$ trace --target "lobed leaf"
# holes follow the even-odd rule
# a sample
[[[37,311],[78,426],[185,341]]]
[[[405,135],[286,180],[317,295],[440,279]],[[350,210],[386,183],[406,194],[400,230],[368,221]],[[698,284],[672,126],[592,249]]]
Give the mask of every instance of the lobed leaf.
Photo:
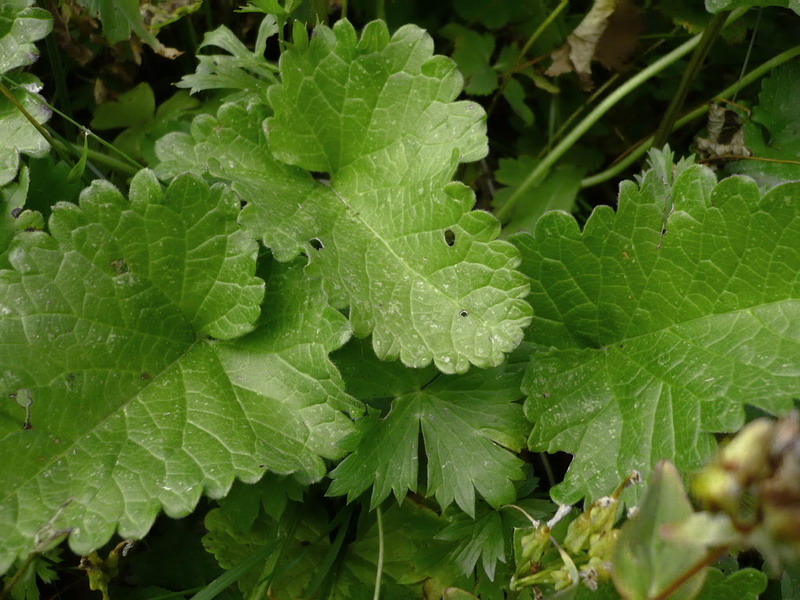
[[[650,170],[638,188],[632,181],[621,184],[617,214],[607,207],[597,207],[581,232],[571,215],[553,212],[539,219],[534,236],[521,234],[515,240],[523,255],[523,270],[533,278],[532,302],[537,310],[531,336],[538,345],[522,388],[529,394],[525,412],[536,424],[529,442],[532,449],[573,452],[575,457],[564,482],[552,490],[555,501],[570,504],[585,495],[598,497],[635,468],[646,473],[657,460],[667,457],[685,471],[699,466],[714,450],[714,432],[734,431],[744,423],[743,404],[752,404],[772,413],[785,413],[800,390],[797,366],[800,362],[800,248],[800,183],[778,186],[762,197],[753,180],[736,176],[715,185],[714,174],[702,167],[685,165],[672,186]]]
[[[280,261],[304,252],[309,256],[309,272],[321,277],[334,306],[348,307],[355,334],[362,337],[372,333],[375,352],[384,360],[399,357],[406,365],[420,367],[433,362],[445,373],[463,372],[472,364],[484,367],[497,365],[522,340],[522,330],[530,321],[530,308],[523,299],[529,286],[517,269],[519,256],[512,245],[496,240],[500,225],[490,214],[471,210],[475,197],[467,187],[450,181],[459,162],[485,155],[485,115],[474,102],[454,102],[463,80],[451,60],[432,56],[432,39],[416,26],[404,26],[390,38],[383,22],[369,24],[359,40],[348,21],[339,21],[332,30],[320,26],[308,45],[297,44],[281,56],[281,83],[268,91],[274,114],[261,129],[258,120],[269,112],[255,106],[223,105],[217,118],[197,118],[190,138],[180,134],[167,137],[156,151],[163,162],[159,172],[171,175],[189,162],[173,158],[182,151],[200,161],[193,169],[207,168],[212,175],[229,181],[248,203],[241,223],[262,239]]]
[[[56,204],[49,222],[51,234],[24,231],[13,240],[8,257],[13,269],[0,271],[0,388],[7,400],[0,408],[0,460],[9,467],[0,474],[0,572],[19,555],[30,551],[45,531],[69,531],[72,550],[84,554],[106,543],[116,528],[124,538],[143,537],[162,507],[171,517],[191,513],[202,492],[218,498],[227,492],[235,477],[254,482],[268,469],[280,473],[296,472],[306,480],[318,479],[325,473],[324,459],[342,455],[335,442],[353,429],[343,410],[358,413],[359,404],[344,393],[342,380],[326,355],[350,336],[346,318],[327,306],[319,284],[306,278],[298,264],[276,267],[269,275],[268,312],[250,335],[233,339],[254,329],[265,283],[255,276],[257,245],[236,226],[240,203],[224,186],[209,186],[195,176],[183,176],[163,190],[151,172],[141,171],[132,181],[129,202],[110,183],[96,182],[82,194],[80,205]]]
[[[454,501],[466,513],[474,515],[476,490],[495,508],[515,500],[515,490],[511,482],[523,478],[522,462],[505,448],[520,451],[527,429],[518,403],[520,379],[525,365],[515,359],[500,367],[460,376],[438,377],[422,385],[408,381],[413,387],[392,400],[390,412],[381,420],[376,410],[360,423],[359,431],[341,445],[352,452],[329,474],[333,480],[328,495],[347,495],[350,502],[372,486],[371,507],[378,506],[391,492],[401,501],[408,490],[416,492],[420,458],[419,437],[422,432],[427,460],[427,495],[435,497],[441,506],[446,507]]]

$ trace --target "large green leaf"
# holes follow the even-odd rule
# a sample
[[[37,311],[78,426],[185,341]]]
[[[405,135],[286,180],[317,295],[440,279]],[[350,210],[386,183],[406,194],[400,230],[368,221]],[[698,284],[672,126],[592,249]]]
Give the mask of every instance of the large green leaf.
[[[382,21],[369,24],[359,40],[348,21],[338,21],[334,28],[318,27],[309,45],[298,44],[280,57],[282,83],[270,89],[269,97],[274,113],[262,129],[257,119],[267,111],[230,105],[222,107],[217,119],[207,117],[196,120],[192,137],[169,135],[156,151],[163,162],[159,172],[172,175],[187,162],[173,157],[184,152],[198,161],[193,167],[229,181],[248,203],[241,221],[283,261],[305,251],[310,257],[309,272],[320,275],[335,307],[348,307],[356,336],[372,333],[374,350],[383,359],[401,358],[408,366],[421,367],[433,362],[446,373],[464,372],[470,365],[495,366],[521,341],[523,329],[530,321],[530,308],[523,299],[529,286],[517,269],[519,257],[512,245],[496,240],[500,224],[488,213],[471,210],[475,196],[466,186],[450,181],[460,161],[478,159],[486,153],[485,115],[477,104],[455,101],[463,81],[451,60],[432,55],[433,41],[423,30],[407,25],[390,37]]]
[[[531,335],[540,349],[533,355],[523,388],[527,392],[526,413],[536,424],[529,443],[532,448],[576,454],[565,481],[552,490],[555,500],[569,504],[584,495],[599,496],[634,469],[646,472],[660,458],[672,459],[682,470],[696,467],[714,450],[713,432],[734,431],[744,422],[743,404],[751,404],[776,413],[787,411],[800,392],[800,328],[800,183],[778,186],[762,197],[754,181],[738,176],[717,183],[709,169],[682,164],[676,181],[670,185],[667,169],[649,170],[639,186],[629,181],[621,185],[617,213],[609,207],[597,207],[581,232],[573,217],[561,212],[547,213],[537,224],[535,236],[524,234],[515,239],[523,254],[523,270],[533,278],[532,302],[537,311]]]
[[[19,554],[30,551],[46,522],[46,530],[70,530],[70,547],[83,554],[105,543],[117,528],[121,536],[137,538],[146,533],[161,507],[172,517],[191,513],[202,492],[217,498],[226,493],[235,477],[254,482],[267,470],[299,473],[306,481],[320,478],[325,472],[324,459],[342,455],[335,442],[353,429],[343,410],[358,412],[359,404],[344,393],[341,378],[326,356],[350,336],[347,320],[328,306],[318,283],[306,278],[300,265],[276,266],[268,277],[267,311],[252,334],[233,339],[254,329],[265,284],[255,276],[257,245],[238,228],[239,200],[220,184],[210,188],[195,176],[180,177],[164,192],[152,173],[144,170],[132,180],[129,202],[110,184],[96,181],[81,197],[80,206],[64,203],[56,205],[49,222],[50,233],[24,232],[15,237],[8,256],[14,270],[0,271],[0,388],[7,400],[0,410],[0,460],[7,466],[0,475],[0,572]]]
[[[0,5],[0,73],[4,73],[18,67],[28,65],[34,62],[38,56],[38,52],[34,42],[46,36],[52,30],[52,19],[48,11],[34,6],[34,0],[4,0]]]
[[[422,385],[407,381],[414,387],[392,399],[390,412],[381,420],[376,410],[360,423],[360,430],[341,444],[352,452],[331,473],[333,481],[328,492],[331,496],[346,494],[351,501],[372,486],[371,506],[376,507],[392,492],[400,501],[408,490],[416,491],[420,460],[419,436],[422,431],[427,459],[427,495],[434,496],[443,507],[455,502],[465,512],[474,515],[476,489],[494,508],[515,501],[515,491],[511,481],[523,478],[522,462],[504,448],[520,451],[527,430],[519,403],[521,376],[526,364],[520,360],[523,353],[517,352],[506,365],[487,371],[477,371],[464,375],[440,376]]]

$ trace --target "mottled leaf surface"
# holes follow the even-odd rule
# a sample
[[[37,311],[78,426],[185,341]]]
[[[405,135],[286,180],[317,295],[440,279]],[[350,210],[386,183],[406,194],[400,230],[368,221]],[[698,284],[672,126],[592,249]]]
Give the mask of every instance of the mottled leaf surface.
[[[618,211],[599,206],[581,231],[572,216],[554,211],[538,221],[535,234],[514,238],[524,257],[523,269],[533,280],[532,302],[537,313],[530,336],[537,345],[523,387],[529,395],[525,413],[536,424],[529,442],[532,449],[569,452],[576,455],[563,483],[553,489],[554,500],[570,504],[584,495],[600,496],[634,468],[646,472],[661,458],[673,460],[682,470],[696,467],[714,450],[713,432],[734,431],[744,423],[743,404],[751,404],[777,414],[788,410],[800,391],[800,214],[800,183],[781,185],[762,196],[753,180],[736,176],[716,184],[714,174],[700,166],[685,167],[672,186],[654,170],[647,173],[639,186],[630,181],[621,184]]]
[[[496,239],[500,224],[488,213],[471,210],[475,195],[464,185],[450,181],[459,162],[478,159],[486,153],[485,116],[478,104],[454,101],[461,90],[462,78],[452,61],[433,54],[432,38],[415,26],[404,26],[391,37],[382,22],[369,24],[359,39],[349,22],[340,21],[331,29],[318,27],[309,45],[297,44],[281,56],[281,84],[270,89],[269,98],[274,114],[262,127],[257,118],[269,115],[265,108],[223,105],[216,119],[202,116],[194,124],[191,137],[178,134],[166,137],[159,146],[160,174],[173,175],[188,164],[177,156],[184,152],[200,161],[190,169],[203,169],[230,182],[247,202],[241,222],[283,261],[305,251],[310,257],[309,273],[320,276],[335,307],[349,306],[354,332],[361,337],[372,333],[374,350],[382,359],[400,358],[408,366],[421,367],[433,361],[444,373],[464,372],[471,363],[482,367],[495,366],[522,340],[522,330],[530,322],[530,308],[523,299],[529,286],[517,269],[519,259],[515,247]]]
[[[164,191],[152,173],[144,170],[133,179],[129,201],[107,182],[95,182],[81,197],[80,205],[58,203],[49,221],[50,232],[22,232],[12,242],[8,256],[12,269],[0,271],[0,389],[6,399],[0,409],[0,460],[9,467],[0,473],[0,572],[18,555],[30,551],[48,521],[50,530],[69,530],[71,549],[84,554],[106,543],[116,528],[123,537],[139,538],[146,533],[161,508],[174,517],[192,512],[202,492],[218,498],[226,493],[235,477],[254,482],[267,470],[296,473],[305,480],[319,479],[325,472],[324,459],[342,455],[335,442],[353,429],[343,410],[359,413],[359,404],[344,393],[341,378],[326,356],[350,336],[347,320],[327,305],[319,284],[305,277],[301,265],[277,266],[268,274],[267,310],[257,324],[265,283],[255,276],[257,245],[236,225],[240,201],[222,185],[211,187],[194,176],[182,176]]]

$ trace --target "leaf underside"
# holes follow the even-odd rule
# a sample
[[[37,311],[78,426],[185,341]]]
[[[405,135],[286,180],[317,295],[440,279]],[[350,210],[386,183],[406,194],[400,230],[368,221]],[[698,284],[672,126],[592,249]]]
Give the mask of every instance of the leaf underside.
[[[529,442],[532,449],[575,453],[565,481],[553,489],[553,499],[570,504],[585,495],[599,498],[635,468],[645,472],[660,459],[669,458],[685,471],[698,466],[714,449],[714,432],[735,431],[744,421],[743,404],[752,404],[775,414],[787,411],[800,391],[800,246],[800,183],[778,186],[762,197],[754,181],[736,176],[715,185],[715,177],[708,169],[696,166],[685,169],[671,187],[653,170],[646,174],[640,188],[631,182],[622,183],[617,213],[607,207],[597,207],[581,233],[574,219],[565,213],[549,213],[538,222],[535,235],[520,235],[515,240],[523,255],[523,270],[533,279],[532,304],[537,308],[531,336],[538,345],[522,388],[529,395],[525,412],[536,424]],[[665,216],[664,197],[672,203]]]

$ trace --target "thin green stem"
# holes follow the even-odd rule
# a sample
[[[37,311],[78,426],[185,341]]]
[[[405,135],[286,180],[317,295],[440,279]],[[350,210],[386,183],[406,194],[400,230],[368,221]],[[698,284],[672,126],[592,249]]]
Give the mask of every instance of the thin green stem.
[[[735,83],[721,91],[716,97],[726,97],[749,85],[780,65],[800,55],[800,44],[772,58],[754,69]],[[653,135],[642,142],[622,159],[604,171],[583,179],[581,183],[582,188],[593,186],[608,180],[620,174],[643,155],[653,145],[654,137]],[[708,102],[704,104],[677,120],[674,125],[675,130],[700,117],[708,111]]]
[[[721,11],[713,16],[708,24],[703,30],[699,44],[697,45],[686,69],[683,73],[677,92],[673,97],[663,117],[655,135],[655,145],[659,147],[663,146],[672,130],[678,114],[685,102],[689,89],[700,72],[704,61],[713,44],[724,26],[729,15],[729,11]]]
[[[45,106],[82,131],[86,130],[91,137],[103,146],[114,152],[124,159],[137,170],[141,170],[145,167],[109,142],[92,132],[63,112],[58,109],[36,94],[24,88],[3,74],[0,74],[0,78],[10,83],[17,89],[22,90],[36,101]],[[47,138],[49,134],[40,124],[37,128],[40,132],[44,131],[43,135],[49,140],[53,138]],[[4,88],[1,82],[0,88]]]
[[[14,575],[0,592],[0,600],[5,600],[8,596],[13,588],[25,574],[38,554],[35,553],[30,553],[24,562]]]
[[[15,107],[31,124],[45,139],[51,146],[55,146],[55,142],[50,134],[45,129],[22,105],[6,86],[0,81],[0,93],[8,99]]]
[[[379,600],[384,558],[384,532],[382,518],[382,512],[379,505],[376,509],[376,514],[378,530],[378,558],[376,570],[375,587],[373,596],[373,600]]]
[[[620,73],[615,73],[597,89],[592,93],[590,97],[570,114],[570,115],[553,135],[552,139],[558,139],[563,133],[586,108],[592,104],[620,77]],[[548,145],[540,154],[537,158],[541,158],[544,154],[550,150],[550,141],[548,141]]]
[[[608,111],[632,91],[655,75],[693,50],[700,41],[701,35],[696,35],[647,67],[612,92],[593,110],[564,137],[561,142],[542,159],[521,184],[509,197],[496,213],[497,218],[504,222],[510,217],[517,203],[529,188],[541,182],[551,167]]]
[[[763,8],[759,6],[756,20],[746,54],[741,68],[739,79],[742,79],[747,69],[760,23]],[[731,101],[736,102],[736,94],[735,92]]]
[[[341,16],[342,20],[347,18],[348,10],[348,0],[342,0],[341,3]]]
[[[87,158],[94,163],[103,165],[123,175],[131,176],[137,173],[139,169],[115,158],[90,148],[87,151]],[[72,151],[82,152],[83,148],[75,144],[70,144]]]

